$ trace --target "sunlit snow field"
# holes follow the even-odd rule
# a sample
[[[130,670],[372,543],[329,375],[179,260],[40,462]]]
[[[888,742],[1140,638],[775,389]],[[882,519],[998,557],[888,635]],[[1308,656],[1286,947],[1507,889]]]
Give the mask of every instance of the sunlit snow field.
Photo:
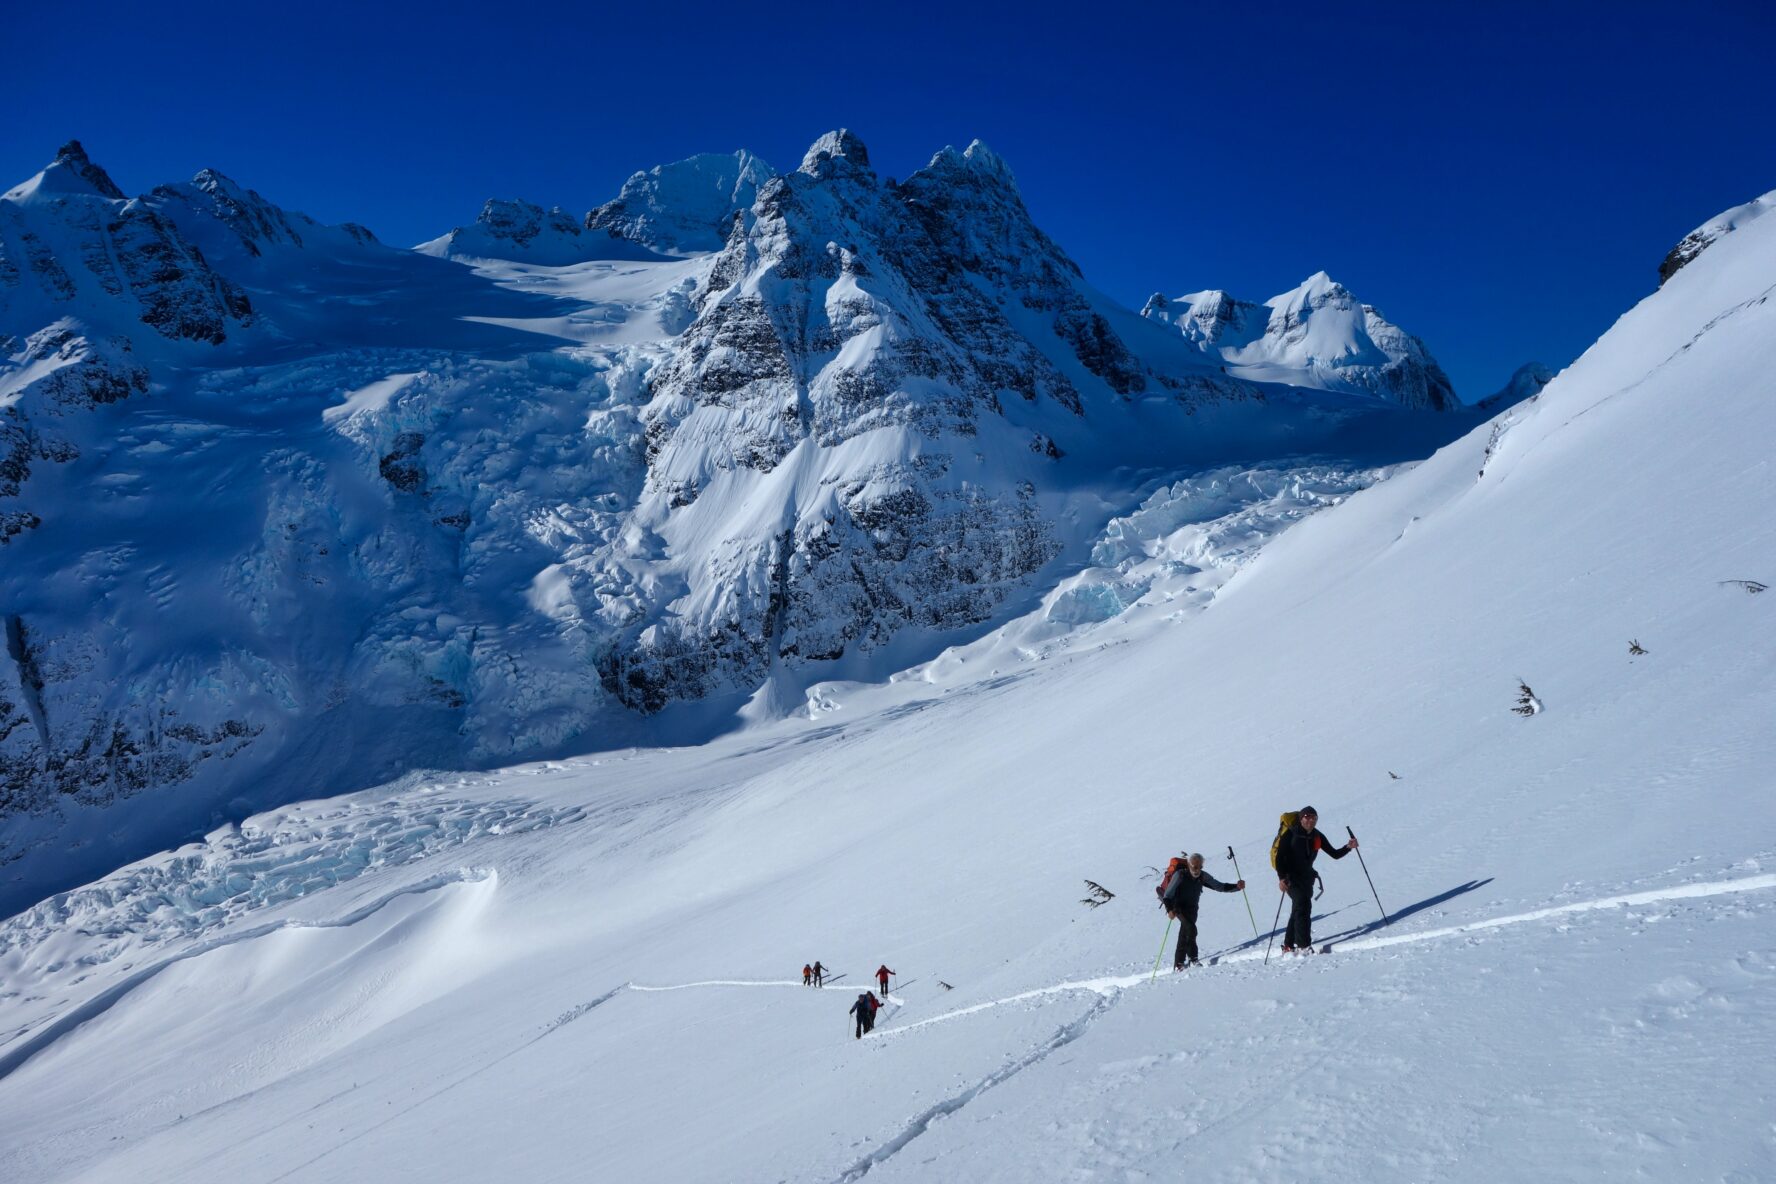
[[[623,751],[477,774],[423,773],[353,796],[278,810],[49,901],[0,927],[0,1176],[21,1181],[532,1180],[1218,1180],[1769,1179],[1776,1171],[1776,837],[1769,826],[1776,738],[1776,598],[1731,582],[1772,577],[1776,218],[1741,226],[1634,311],[1542,394],[1415,467],[1324,491],[1323,507],[1223,570],[1170,518],[1003,629],[882,684],[824,683],[795,714],[694,748]],[[1235,852],[1263,935],[1277,903],[1265,856],[1280,811],[1314,803],[1334,840],[1355,827],[1389,926],[1355,858],[1326,862],[1316,933],[1328,956],[1269,961],[1237,896],[1203,902],[1204,968],[1151,975],[1166,920],[1152,902],[1152,867],[1190,849],[1231,880]],[[871,1038],[853,1040],[845,1009],[883,961],[902,981]],[[799,967],[819,957],[838,977],[822,992],[801,987]],[[1100,909],[1081,904],[1087,878],[1117,894]],[[1514,715],[1520,679],[1543,709]]]

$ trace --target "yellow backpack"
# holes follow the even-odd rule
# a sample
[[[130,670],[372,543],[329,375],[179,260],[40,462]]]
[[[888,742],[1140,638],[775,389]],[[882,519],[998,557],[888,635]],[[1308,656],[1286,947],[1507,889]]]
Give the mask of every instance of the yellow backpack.
[[[1288,832],[1290,828],[1298,824],[1299,813],[1295,811],[1281,813],[1279,828],[1271,847],[1270,856],[1270,864],[1275,871],[1277,864],[1277,858],[1281,840]]]

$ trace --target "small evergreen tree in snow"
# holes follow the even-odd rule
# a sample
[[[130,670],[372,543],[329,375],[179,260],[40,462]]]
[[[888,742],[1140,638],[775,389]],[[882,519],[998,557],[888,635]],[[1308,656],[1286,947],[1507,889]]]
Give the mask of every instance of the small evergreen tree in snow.
[[[1520,679],[1517,705],[1512,709],[1515,713],[1528,718],[1543,711],[1543,705],[1526,683]]]
[[[1097,883],[1088,879],[1084,881],[1088,889],[1088,897],[1082,899],[1081,903],[1093,908],[1099,907],[1114,898],[1115,894]]]
[[[1641,647],[1637,640],[1631,640],[1629,651],[1630,656],[1644,656],[1648,651]]]

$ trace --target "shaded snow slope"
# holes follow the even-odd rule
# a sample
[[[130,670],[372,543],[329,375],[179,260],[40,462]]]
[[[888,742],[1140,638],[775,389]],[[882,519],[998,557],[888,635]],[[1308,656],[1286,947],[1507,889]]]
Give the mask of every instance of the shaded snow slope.
[[[1364,488],[1274,537],[1198,613],[1124,612],[1051,648],[932,663],[913,677],[835,695],[831,709],[682,749],[639,749],[472,775],[429,775],[215,836],[209,848],[161,855],[78,898],[80,930],[55,927],[53,912],[8,921],[0,1020],[0,1172],[32,1180],[613,1178],[843,1180],[1166,1178],[1199,1173],[1230,1181],[1653,1177],[1759,1180],[1776,1156],[1755,1104],[1775,1092],[1776,842],[1760,826],[1776,765],[1776,605],[1747,589],[1776,550],[1767,378],[1776,366],[1776,222],[1761,219],[1709,248],[1542,391],[1411,469]],[[302,834],[333,810],[344,834],[392,835],[485,811],[540,823],[513,835],[490,827],[252,909],[254,876],[164,907],[136,894],[196,867],[222,874],[256,832]],[[1277,901],[1264,862],[1278,812],[1307,802],[1335,840],[1351,825],[1392,924],[1385,927],[1357,860],[1326,861],[1316,934],[1333,953],[1265,965],[1261,937]],[[1255,924],[1236,897],[1204,900],[1203,946],[1222,963],[1149,982],[1164,922],[1149,898],[1152,869],[1182,847],[1231,877],[1230,846],[1249,883]],[[869,970],[885,960],[901,977],[874,1039],[852,1040],[845,1011]],[[1116,535],[1155,549],[1190,525],[1173,486]],[[837,978],[822,992],[795,985],[794,969],[818,956]],[[1544,704],[1533,718],[1511,712],[1521,678]],[[1079,903],[1086,878],[1116,894],[1099,909]]]

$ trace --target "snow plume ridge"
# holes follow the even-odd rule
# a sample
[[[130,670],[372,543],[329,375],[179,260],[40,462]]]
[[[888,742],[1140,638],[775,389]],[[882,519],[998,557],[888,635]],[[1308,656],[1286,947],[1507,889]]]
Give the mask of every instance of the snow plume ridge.
[[[67,1035],[115,1007],[123,999],[173,965],[225,947],[250,941],[287,929],[347,928],[371,917],[394,902],[408,896],[427,893],[459,884],[486,884],[490,889],[497,886],[497,872],[483,868],[463,868],[437,874],[400,888],[332,920],[308,921],[285,918],[262,925],[224,934],[212,940],[200,942],[130,974],[82,1004],[60,1014],[52,1023],[0,1051],[0,1081]]]

